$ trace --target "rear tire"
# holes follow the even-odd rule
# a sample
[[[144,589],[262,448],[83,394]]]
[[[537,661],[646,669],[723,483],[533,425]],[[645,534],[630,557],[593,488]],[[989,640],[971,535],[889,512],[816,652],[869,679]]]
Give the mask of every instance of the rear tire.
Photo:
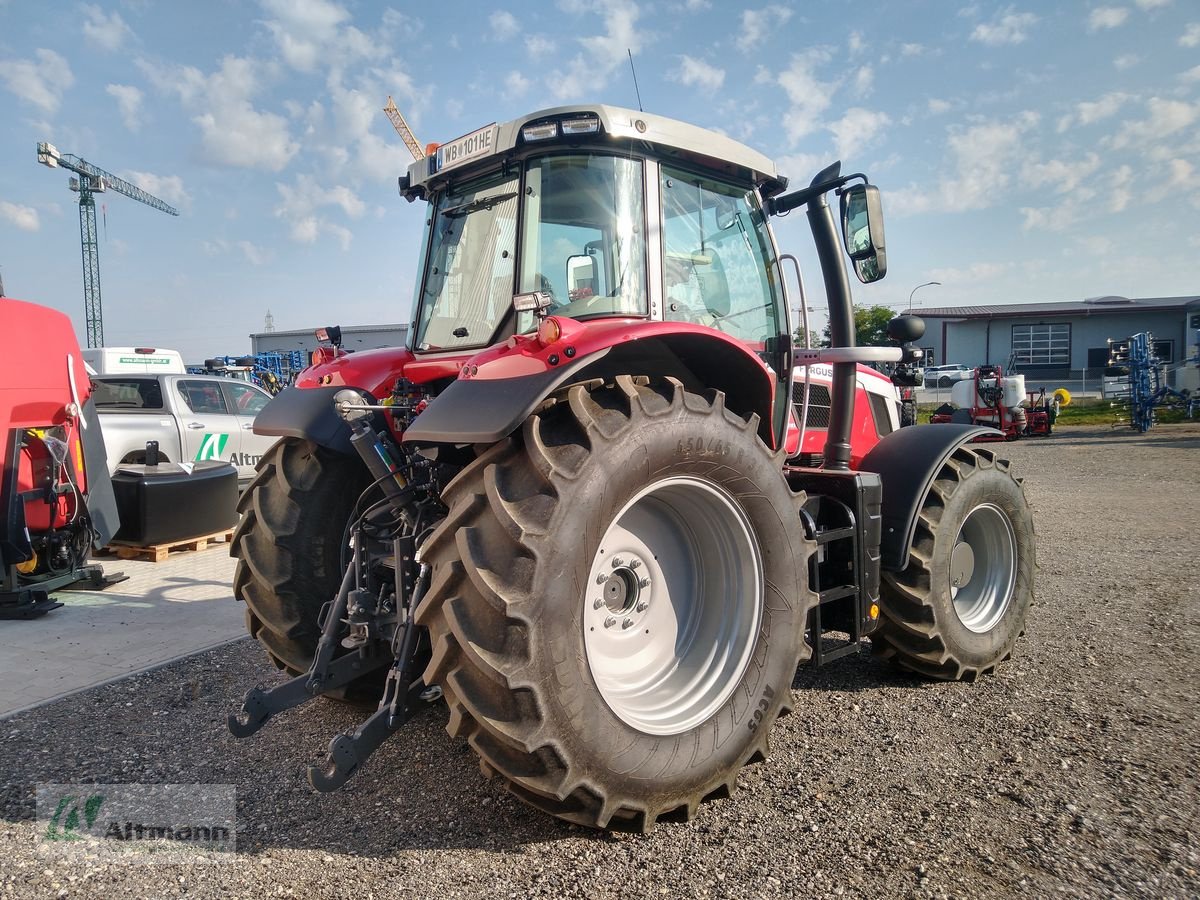
[[[358,459],[339,454],[299,438],[285,437],[272,446],[260,461],[257,474],[237,505],[242,517],[231,546],[231,555],[238,559],[234,579],[234,595],[246,604],[247,631],[263,645],[274,665],[295,675],[308,670],[320,635],[317,620],[322,605],[335,597],[345,568],[340,563],[342,534],[358,496],[369,483],[367,471]]]
[[[675,380],[649,381],[622,376],[613,384],[575,385],[528,420],[518,434],[482,452],[443,492],[450,513],[421,549],[432,568],[431,586],[415,617],[429,630],[434,651],[423,680],[441,685],[451,711],[447,731],[469,741],[487,775],[499,775],[517,798],[566,821],[590,827],[645,831],[661,816],[687,820],[702,801],[730,794],[741,766],[766,758],[768,730],[786,705],[799,656],[809,654],[801,636],[815,596],[805,582],[810,545],[797,517],[804,498],[789,491],[780,469],[782,460],[757,439],[757,418],[746,422],[726,412],[719,392],[705,398],[685,392]]]
[[[871,638],[877,653],[912,671],[941,680],[971,680],[991,672],[1011,655],[1033,597],[1035,540],[1032,516],[1022,488],[1010,473],[1009,463],[989,450],[960,447],[945,462],[922,505],[907,567],[899,573],[884,573],[881,595],[881,626]]]

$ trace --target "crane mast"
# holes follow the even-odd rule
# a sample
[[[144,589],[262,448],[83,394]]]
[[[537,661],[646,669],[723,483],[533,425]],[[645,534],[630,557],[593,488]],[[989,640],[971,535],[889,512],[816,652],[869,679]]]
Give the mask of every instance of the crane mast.
[[[415,137],[403,116],[394,103],[393,98],[389,95],[387,99],[387,103],[383,109],[415,160],[425,159],[426,154]]]
[[[79,177],[70,179],[70,189],[79,193],[80,225],[84,287],[84,297],[87,343],[88,348],[103,346],[103,322],[99,270],[99,259],[94,194],[111,190],[129,197],[170,215],[179,216],[178,210],[142,189],[72,154],[62,154],[51,144],[41,141],[37,145],[38,162],[51,168],[63,168],[75,173]]]

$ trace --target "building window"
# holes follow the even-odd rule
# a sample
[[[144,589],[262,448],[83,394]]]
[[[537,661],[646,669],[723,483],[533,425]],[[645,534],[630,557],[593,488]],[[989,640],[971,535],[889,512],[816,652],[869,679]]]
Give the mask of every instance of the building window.
[[[1017,366],[1055,366],[1068,367],[1070,363],[1070,323],[1058,324],[1021,324],[1013,325],[1012,338],[1012,349]]]

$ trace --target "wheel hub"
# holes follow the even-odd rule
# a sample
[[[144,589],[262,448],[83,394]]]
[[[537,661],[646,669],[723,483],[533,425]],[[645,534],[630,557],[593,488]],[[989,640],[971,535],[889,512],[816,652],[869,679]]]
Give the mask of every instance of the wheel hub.
[[[603,699],[618,718],[644,733],[681,734],[714,714],[735,690],[749,662],[762,617],[763,583],[761,556],[745,513],[722,488],[700,479],[679,477],[666,479],[644,488],[613,518],[601,540],[590,569],[583,624],[588,667]]]

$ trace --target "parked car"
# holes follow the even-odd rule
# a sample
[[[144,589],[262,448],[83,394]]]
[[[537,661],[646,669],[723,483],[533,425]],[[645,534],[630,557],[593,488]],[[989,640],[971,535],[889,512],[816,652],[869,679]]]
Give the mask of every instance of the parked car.
[[[957,365],[945,365],[928,367],[924,368],[924,384],[925,388],[934,387],[939,387],[943,388],[951,386],[954,382],[972,378],[973,368],[959,364]]]
[[[218,376],[186,375],[129,375],[95,376],[93,396],[100,415],[110,470],[114,473],[119,465],[145,463],[147,441],[158,441],[158,462],[183,462],[221,459],[236,465],[240,484],[247,484],[255,475],[255,465],[278,438],[253,434],[255,417],[271,398],[271,394],[252,384]]]

